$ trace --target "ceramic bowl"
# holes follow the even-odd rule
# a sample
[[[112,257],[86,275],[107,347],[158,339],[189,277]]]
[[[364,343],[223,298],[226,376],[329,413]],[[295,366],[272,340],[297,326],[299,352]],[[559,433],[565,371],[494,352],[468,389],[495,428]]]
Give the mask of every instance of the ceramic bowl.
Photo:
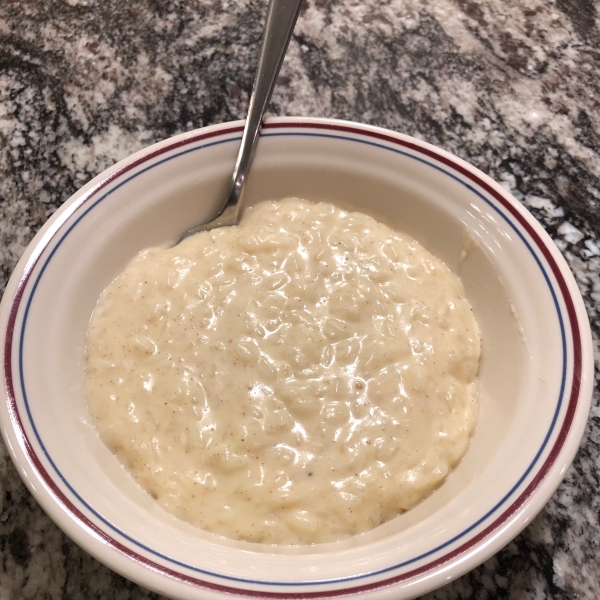
[[[174,240],[192,225],[211,218],[224,195],[241,136],[242,123],[228,123],[177,136],[137,153],[101,174],[65,203],[34,238],[11,278],[1,307],[1,331],[4,343],[2,433],[20,474],[45,511],[75,542],[112,569],[150,589],[175,598],[274,597],[288,599],[355,597],[409,599],[442,585],[488,559],[523,529],[546,503],[562,479],[577,450],[589,412],[593,375],[590,327],[577,286],[559,251],[531,215],[499,185],[465,162],[423,142],[382,129],[340,121],[288,118],[267,121],[245,195],[248,203],[291,196],[328,201],[362,210],[413,236],[460,275],[482,331],[479,422],[467,455],[443,485],[414,509],[365,534],[341,542],[306,547],[284,548],[225,540],[170,517],[137,485],[95,434],[83,395],[85,334],[98,295],[140,249]]]

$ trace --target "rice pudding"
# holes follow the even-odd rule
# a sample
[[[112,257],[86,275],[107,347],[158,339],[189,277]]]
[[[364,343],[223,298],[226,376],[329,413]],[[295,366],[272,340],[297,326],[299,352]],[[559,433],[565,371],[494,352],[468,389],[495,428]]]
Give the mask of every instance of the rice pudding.
[[[364,532],[409,509],[437,488],[465,454],[477,420],[476,381],[480,351],[480,332],[457,276],[416,242],[363,214],[345,212],[329,204],[290,199],[262,203],[245,211],[241,225],[198,234],[171,248],[162,247],[143,250],[103,292],[90,322],[86,352],[86,400],[100,436],[137,481],[170,513],[203,529],[230,538],[270,544],[307,544],[328,542]]]

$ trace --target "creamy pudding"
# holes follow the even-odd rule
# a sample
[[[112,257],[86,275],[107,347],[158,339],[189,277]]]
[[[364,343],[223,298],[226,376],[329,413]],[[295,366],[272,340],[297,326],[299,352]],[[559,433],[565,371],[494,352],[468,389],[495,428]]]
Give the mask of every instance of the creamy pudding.
[[[437,488],[465,454],[477,420],[476,379],[480,350],[479,330],[458,278],[415,241],[362,214],[345,212],[329,204],[288,199],[262,203],[245,211],[241,225],[198,234],[175,246],[143,250],[102,294],[89,325],[86,355],[86,398],[100,436],[137,481],[170,513],[203,529],[230,538],[270,544],[309,544],[333,541],[364,532],[409,509]]]

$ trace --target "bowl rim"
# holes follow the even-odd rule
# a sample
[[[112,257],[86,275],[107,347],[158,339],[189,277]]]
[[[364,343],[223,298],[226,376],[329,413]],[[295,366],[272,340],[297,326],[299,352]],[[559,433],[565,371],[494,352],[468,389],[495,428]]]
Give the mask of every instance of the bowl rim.
[[[241,134],[243,122],[223,123],[173,137],[138,152],[100,174],[66,201],[42,228],[28,247],[12,275],[2,302],[0,315],[4,345],[3,375],[6,400],[0,411],[2,433],[12,458],[21,476],[40,504],[67,534],[90,553],[115,570],[148,586],[148,580],[140,575],[148,568],[168,578],[213,592],[251,596],[295,598],[316,598],[382,590],[405,581],[422,578],[422,584],[411,593],[423,593],[468,571],[496,552],[522,530],[544,505],[560,483],[579,446],[590,408],[593,374],[591,333],[584,306],[571,272],[559,251],[538,222],[504,189],[473,166],[443,150],[405,135],[376,127],[338,120],[295,117],[281,117],[267,120],[262,130],[267,134],[288,129],[315,130],[331,136],[353,135],[367,138],[372,145],[396,146],[422,155],[455,171],[498,201],[527,232],[537,245],[551,269],[564,300],[573,342],[573,374],[566,415],[552,448],[536,476],[512,504],[488,526],[466,542],[438,559],[412,570],[383,580],[336,589],[293,592],[238,588],[203,580],[170,570],[140,554],[135,553],[95,525],[65,496],[46,469],[29,441],[18,410],[13,375],[12,356],[17,313],[30,277],[43,253],[71,216],[128,173],[166,153],[219,136]],[[134,576],[121,559],[123,555],[143,568]],[[431,575],[443,565],[443,579],[431,587]],[[174,593],[166,586],[157,586],[157,592]]]

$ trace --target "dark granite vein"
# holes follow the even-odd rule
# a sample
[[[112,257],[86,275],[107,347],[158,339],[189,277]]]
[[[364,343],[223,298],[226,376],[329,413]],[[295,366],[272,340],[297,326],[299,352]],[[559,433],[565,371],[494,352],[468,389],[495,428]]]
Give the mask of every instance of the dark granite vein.
[[[535,215],[557,243],[574,272],[587,306],[596,345],[596,393],[583,444],[563,483],[540,515],[508,546],[474,571],[426,597],[430,599],[600,599],[600,382],[598,345],[600,326],[600,4],[592,0],[382,0],[376,3],[353,0],[306,0],[272,102],[271,113],[342,118],[383,126],[424,139],[464,158],[503,184]],[[31,237],[62,202],[95,174],[136,150],[181,131],[243,117],[251,87],[265,0],[6,0],[0,4],[0,291]],[[106,569],[67,539],[40,509],[22,483],[2,445],[0,463],[0,599],[158,598]]]

